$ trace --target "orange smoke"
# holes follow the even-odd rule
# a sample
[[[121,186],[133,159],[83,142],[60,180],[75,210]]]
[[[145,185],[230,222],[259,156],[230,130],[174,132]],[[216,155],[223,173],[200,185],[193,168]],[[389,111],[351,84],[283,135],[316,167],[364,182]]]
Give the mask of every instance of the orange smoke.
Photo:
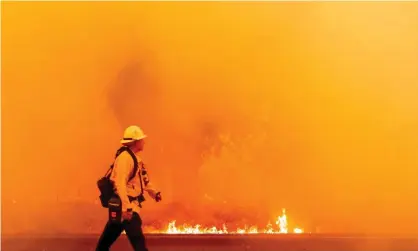
[[[162,189],[163,203],[146,202],[142,215],[145,223],[159,222],[163,227],[172,219],[194,225],[221,226],[223,222],[236,222],[239,226],[264,225],[284,208],[291,212],[290,224],[298,223],[307,231],[379,233],[383,232],[418,233],[418,171],[418,73],[418,4],[387,2],[293,3],[155,2],[2,2],[2,231],[6,233],[27,232],[100,232],[106,219],[106,211],[96,204],[98,193],[95,183],[111,162],[124,128],[131,124],[139,124],[149,136],[144,155],[152,180]]]

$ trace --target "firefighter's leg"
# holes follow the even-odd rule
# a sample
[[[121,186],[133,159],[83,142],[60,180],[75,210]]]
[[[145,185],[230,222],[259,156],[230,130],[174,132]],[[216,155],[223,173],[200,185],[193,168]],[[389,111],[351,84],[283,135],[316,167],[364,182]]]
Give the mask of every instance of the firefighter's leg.
[[[121,234],[123,230],[123,225],[121,224],[116,223],[112,223],[108,221],[98,242],[96,249],[96,251],[109,251],[109,250],[112,245],[117,239]]]
[[[145,237],[142,230],[142,221],[140,217],[137,213],[134,212],[131,220],[123,222],[124,228],[131,244],[135,251],[148,251],[147,247],[146,246]]]

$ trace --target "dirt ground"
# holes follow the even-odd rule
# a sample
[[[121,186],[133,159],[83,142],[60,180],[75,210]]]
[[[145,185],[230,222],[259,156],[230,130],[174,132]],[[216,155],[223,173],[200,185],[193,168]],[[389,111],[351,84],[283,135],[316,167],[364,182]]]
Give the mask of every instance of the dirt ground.
[[[394,251],[407,251],[418,250],[418,237],[404,236],[400,237],[380,236],[333,236],[329,235],[313,236],[273,236],[269,235],[243,236],[166,236],[147,236],[148,244],[150,251],[239,251],[312,251],[326,251],[330,250],[349,251]],[[7,251],[94,251],[95,246],[98,236],[85,236],[39,237],[2,237],[1,250]],[[112,248],[113,251],[132,250],[126,236],[121,236]]]

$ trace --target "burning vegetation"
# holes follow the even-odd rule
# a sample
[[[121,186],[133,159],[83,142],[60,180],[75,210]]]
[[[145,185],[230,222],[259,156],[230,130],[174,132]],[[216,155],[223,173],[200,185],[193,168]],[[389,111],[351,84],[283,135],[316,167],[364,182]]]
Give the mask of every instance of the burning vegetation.
[[[249,225],[233,228],[234,227],[229,227],[227,223],[224,223],[219,226],[206,226],[199,224],[191,225],[193,224],[188,224],[176,225],[177,221],[173,220],[164,228],[160,229],[150,226],[144,228],[144,231],[148,233],[159,234],[286,234],[290,233],[299,234],[304,233],[303,229],[296,226],[293,228],[289,227],[285,208],[283,209],[281,215],[277,217],[273,223],[268,222],[266,226],[261,227],[254,225],[249,226]]]

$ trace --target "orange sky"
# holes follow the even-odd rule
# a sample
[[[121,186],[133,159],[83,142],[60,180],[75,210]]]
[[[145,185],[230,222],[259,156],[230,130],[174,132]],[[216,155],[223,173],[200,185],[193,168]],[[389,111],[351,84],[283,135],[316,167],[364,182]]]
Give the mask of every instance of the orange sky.
[[[143,218],[165,220],[162,211],[184,216],[188,207],[204,221],[213,220],[215,212],[276,216],[284,206],[288,209],[289,218],[308,228],[315,226],[326,232],[418,232],[418,34],[418,3],[207,3],[148,3],[2,2],[2,232],[33,231],[100,231],[107,215],[105,211],[93,203],[97,197],[96,181],[111,161],[124,127],[139,124],[149,136],[144,157],[150,170],[151,179],[160,186],[165,200],[159,205],[148,200]]]

